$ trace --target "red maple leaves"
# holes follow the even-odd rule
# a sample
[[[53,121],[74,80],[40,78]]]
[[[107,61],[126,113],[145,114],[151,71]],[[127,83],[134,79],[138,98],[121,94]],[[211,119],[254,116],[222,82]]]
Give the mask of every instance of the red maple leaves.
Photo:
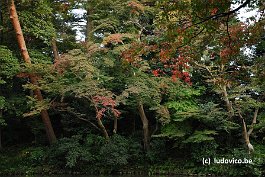
[[[188,84],[191,85],[191,80],[189,72],[190,68],[189,63],[189,59],[191,58],[190,53],[190,48],[186,46],[181,48],[177,52],[172,49],[174,48],[169,42],[165,42],[158,45],[154,44],[150,45],[143,43],[138,43],[140,44],[133,43],[130,48],[129,48],[122,53],[122,57],[129,63],[136,67],[139,67],[141,62],[145,59],[151,67],[147,72],[151,73],[155,77],[168,77],[166,76],[172,77],[172,80],[175,81],[179,79]],[[150,54],[154,57],[149,58]],[[176,53],[179,55],[176,57]]]
[[[115,117],[119,117],[121,113],[120,111],[115,108],[116,104],[116,101],[109,97],[103,96],[97,96],[99,95],[92,97],[92,101],[95,107],[96,111],[96,118],[100,119],[107,115],[108,114],[112,113]]]
[[[246,26],[241,23],[231,26],[227,29],[226,28],[227,33],[225,37],[222,37],[220,40],[221,45],[222,43],[223,48],[221,49],[219,54],[222,61],[222,63],[226,63],[229,59],[230,57],[238,55],[240,51],[240,48],[243,47],[244,43],[246,42],[244,38],[244,36],[246,32]]]
[[[211,15],[215,15],[217,13],[218,9],[219,8],[213,8],[211,11]]]

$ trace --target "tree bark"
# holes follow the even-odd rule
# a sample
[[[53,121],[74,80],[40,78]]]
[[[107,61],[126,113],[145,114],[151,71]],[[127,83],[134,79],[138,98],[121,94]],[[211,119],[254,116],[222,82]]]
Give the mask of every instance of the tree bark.
[[[223,96],[224,100],[226,104],[227,109],[229,117],[231,118],[234,114],[234,113],[233,109],[232,104],[229,100],[227,90],[227,88],[225,84],[222,88]]]
[[[18,43],[21,54],[25,63],[30,64],[31,64],[31,62],[29,54],[27,50],[26,45],[23,34],[18,17],[16,9],[14,2],[14,0],[11,0],[10,11],[10,18],[11,20],[16,33]],[[50,144],[54,143],[57,141],[47,110],[42,110],[41,113],[41,117],[43,122],[45,126],[46,133]],[[35,95],[39,101],[43,101],[43,98],[40,90],[39,89],[35,89],[34,92]],[[32,84],[37,85],[37,80],[35,76],[33,75],[32,75],[29,77]]]
[[[249,136],[250,136],[254,129],[254,127],[257,121],[257,117],[259,109],[257,108],[256,107],[252,121],[252,123],[250,127],[250,128],[247,133],[248,135]]]
[[[258,113],[259,109],[257,108],[256,107],[252,121],[252,123],[250,128],[247,132],[247,126],[243,117],[241,114],[242,113],[239,113],[239,117],[242,119],[243,133],[243,137],[244,139],[249,152],[249,154],[253,152],[254,152],[254,148],[252,144],[250,142],[250,136],[253,131],[254,127],[254,126],[256,123]]]
[[[103,134],[107,141],[108,139],[109,141],[109,136],[107,131],[100,118],[97,118],[98,124]]]
[[[144,144],[144,149],[147,151],[149,151],[150,147],[150,142],[149,127],[149,123],[145,113],[143,105],[141,101],[139,101],[138,104],[138,109],[139,113],[143,126],[143,132],[144,140],[143,138]]]
[[[57,46],[55,38],[52,38],[51,45],[52,43],[52,47],[54,58],[54,62],[61,60],[60,59],[60,58]]]
[[[86,32],[86,42],[91,42],[93,37],[93,31],[92,33],[93,29],[93,22],[91,16],[93,14],[93,10],[92,5],[88,4],[87,11],[87,17]],[[89,1],[88,3],[90,3]]]
[[[113,133],[116,134],[117,133],[118,123],[118,119],[115,115],[114,117],[114,124]]]

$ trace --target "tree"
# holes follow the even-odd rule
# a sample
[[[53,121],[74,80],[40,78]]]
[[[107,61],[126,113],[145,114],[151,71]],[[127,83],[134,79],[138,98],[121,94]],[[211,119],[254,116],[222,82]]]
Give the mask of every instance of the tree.
[[[23,60],[28,64],[31,64],[30,56],[29,56],[24,38],[21,28],[18,18],[15,5],[13,0],[11,1],[10,10],[10,18],[13,24],[15,31],[16,31],[17,39]],[[56,138],[50,119],[47,110],[42,110],[41,112],[41,116],[45,127],[49,142],[51,144],[56,142]],[[39,101],[43,101],[43,98],[41,92],[37,87],[34,91],[34,93]],[[36,76],[32,75],[29,76],[29,77],[32,83],[32,84],[37,85],[37,80]]]

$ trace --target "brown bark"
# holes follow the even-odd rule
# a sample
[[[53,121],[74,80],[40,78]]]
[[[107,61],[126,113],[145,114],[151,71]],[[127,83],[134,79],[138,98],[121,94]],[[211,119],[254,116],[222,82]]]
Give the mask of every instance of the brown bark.
[[[103,134],[107,141],[108,139],[109,141],[109,136],[107,131],[100,118],[97,118],[98,124]]]
[[[11,20],[16,33],[18,43],[24,62],[28,64],[31,64],[30,56],[29,56],[23,34],[18,17],[16,9],[14,2],[14,0],[11,0],[10,11],[10,18]],[[42,110],[41,113],[41,117],[43,122],[45,126],[46,133],[50,144],[54,143],[56,142],[56,138],[50,119],[47,110]],[[34,92],[35,95],[39,101],[43,101],[43,98],[40,90],[39,89],[35,89]],[[32,75],[29,77],[32,84],[37,85],[37,80],[35,76]]]
[[[138,109],[139,113],[143,126],[143,130],[144,140],[143,138],[144,144],[144,149],[147,151],[149,151],[150,147],[150,142],[149,127],[149,122],[146,116],[142,102],[140,102],[142,101],[138,102]]]
[[[99,116],[95,117],[97,118],[97,122],[99,127],[107,141],[110,139],[107,131],[104,125],[101,120],[101,117],[97,117]],[[91,98],[91,102],[93,103],[97,116],[99,112],[98,106],[97,108],[97,103],[92,99],[94,98]]]
[[[249,129],[247,134],[249,135],[247,136],[250,136],[254,129],[254,127],[257,121],[257,117],[259,109],[257,108],[256,107],[252,121],[252,125],[251,123],[250,129]]]
[[[247,132],[247,126],[243,117],[241,114],[242,113],[239,113],[239,117],[242,119],[243,133],[243,137],[245,141],[247,147],[249,151],[249,153],[254,152],[254,148],[252,144],[250,142],[250,136],[253,131],[254,127],[254,126],[256,123],[258,113],[259,109],[257,108],[256,107],[252,121],[252,123],[249,130]]]
[[[222,88],[223,96],[227,109],[229,117],[231,117],[235,114],[234,113],[233,109],[232,104],[229,100],[227,91],[227,87],[224,85]]]
[[[86,32],[86,42],[91,42],[93,35],[93,22],[91,16],[93,14],[93,10],[90,4],[89,7],[87,9],[87,17]]]
[[[54,56],[54,60],[55,62],[60,60],[60,58],[57,46],[55,38],[53,38],[51,42],[52,46],[53,54]]]

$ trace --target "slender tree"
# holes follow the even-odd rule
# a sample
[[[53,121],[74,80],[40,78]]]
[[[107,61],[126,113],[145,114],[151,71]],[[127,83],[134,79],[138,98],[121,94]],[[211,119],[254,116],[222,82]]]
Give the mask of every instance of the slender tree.
[[[18,43],[21,54],[25,63],[30,64],[31,64],[29,53],[28,53],[25,41],[23,34],[18,17],[15,5],[14,0],[11,0],[10,9],[10,18],[12,22],[14,29],[16,33]],[[43,122],[45,126],[46,133],[50,144],[54,143],[56,142],[56,138],[47,110],[42,110],[41,113],[41,117]],[[41,92],[38,88],[34,90],[34,93],[38,101],[43,101],[43,97]],[[36,76],[33,75],[29,76],[29,77],[32,84],[37,85],[37,80]]]

